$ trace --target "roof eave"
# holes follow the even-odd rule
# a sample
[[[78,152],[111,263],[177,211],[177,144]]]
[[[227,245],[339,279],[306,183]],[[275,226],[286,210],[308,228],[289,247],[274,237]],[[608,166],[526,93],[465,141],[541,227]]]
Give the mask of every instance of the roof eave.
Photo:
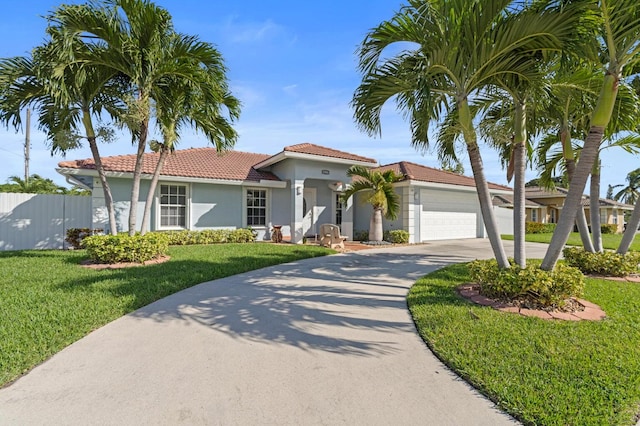
[[[286,159],[298,159],[314,161],[319,161],[336,164],[354,165],[358,165],[366,167],[375,167],[377,163],[358,160],[354,160],[328,156],[287,151],[283,151],[275,155],[254,165],[255,170],[267,167],[277,163]]]
[[[199,183],[215,184],[235,186],[253,186],[277,188],[287,188],[287,181],[262,179],[258,181],[250,180],[226,179],[219,179],[196,177],[161,175],[160,180],[164,182]],[[64,176],[83,175],[87,176],[98,177],[97,169],[83,169],[59,167],[55,170]],[[133,173],[129,172],[104,171],[107,177],[118,178],[133,178]],[[147,180],[152,178],[153,174],[142,174],[141,178]]]

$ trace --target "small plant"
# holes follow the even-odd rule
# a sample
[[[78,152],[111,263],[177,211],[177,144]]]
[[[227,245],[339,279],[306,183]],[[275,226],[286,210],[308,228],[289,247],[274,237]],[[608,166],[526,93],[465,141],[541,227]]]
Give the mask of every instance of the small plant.
[[[618,225],[616,224],[602,224],[600,225],[601,229],[601,233],[604,234],[616,234],[618,231]]]
[[[367,241],[369,238],[369,232],[364,230],[357,230],[355,231],[354,232],[354,241]]]
[[[546,271],[539,269],[539,265],[530,263],[523,269],[513,263],[510,268],[503,269],[499,268],[496,259],[490,260],[477,260],[469,264],[469,269],[472,279],[481,285],[481,294],[493,298],[512,300],[517,299],[524,299],[548,307],[556,306],[560,307],[564,306],[567,299],[581,296],[584,288],[584,276],[578,269],[559,263],[553,271]]]
[[[103,229],[78,228],[69,228],[66,233],[65,241],[71,245],[75,249],[80,249],[82,246],[82,241],[87,237],[93,235],[99,235],[103,233]]]
[[[99,263],[113,264],[123,262],[130,262],[141,263],[161,256],[167,254],[169,238],[163,233],[152,232],[144,235],[137,234],[132,237],[126,234],[110,235],[99,235],[87,237],[83,241],[83,247],[86,248],[89,258],[93,261]]]
[[[389,230],[384,232],[384,240],[396,244],[407,244],[409,241],[409,233],[408,231],[397,229],[399,230]]]
[[[588,252],[581,248],[572,247],[568,247],[563,250],[564,258],[568,265],[574,266],[585,274],[590,274],[606,276],[625,276],[634,273],[640,272],[640,252],[628,252],[625,256],[611,251],[607,251],[594,253]]]
[[[525,234],[530,234],[553,233],[555,230],[556,224],[551,223],[529,222],[525,222]]]

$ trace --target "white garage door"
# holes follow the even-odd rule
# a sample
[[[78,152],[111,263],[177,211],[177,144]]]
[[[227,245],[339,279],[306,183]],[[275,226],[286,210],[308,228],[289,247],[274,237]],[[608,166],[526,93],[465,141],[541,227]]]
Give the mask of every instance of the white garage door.
[[[476,238],[476,213],[452,212],[443,212],[423,211],[421,215],[421,232],[423,241],[464,238]]]
[[[437,190],[429,190],[423,189],[421,193],[420,232],[422,241],[467,238],[477,238],[477,196],[473,194],[459,193]]]

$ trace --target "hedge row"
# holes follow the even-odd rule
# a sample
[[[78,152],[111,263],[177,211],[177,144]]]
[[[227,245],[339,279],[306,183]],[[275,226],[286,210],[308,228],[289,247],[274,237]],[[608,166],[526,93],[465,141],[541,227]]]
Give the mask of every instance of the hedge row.
[[[525,222],[525,233],[528,234],[552,233],[555,232],[556,224],[551,223],[529,222]]]
[[[254,231],[250,229],[218,229],[212,230],[192,231],[188,230],[176,231],[163,231],[162,233],[168,236],[169,240],[169,245],[183,245],[206,244],[231,243],[242,243],[253,242],[257,239]]]

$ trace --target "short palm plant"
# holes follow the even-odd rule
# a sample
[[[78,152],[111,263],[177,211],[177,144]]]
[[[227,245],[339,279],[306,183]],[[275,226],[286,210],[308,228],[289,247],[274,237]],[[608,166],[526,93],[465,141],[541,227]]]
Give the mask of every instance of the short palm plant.
[[[382,171],[371,170],[361,166],[353,166],[348,169],[347,174],[350,177],[355,177],[349,188],[343,193],[343,199],[345,202],[355,194],[360,192],[366,195],[364,201],[373,207],[369,230],[369,241],[382,241],[383,235],[382,217],[392,220],[396,220],[400,207],[399,198],[392,184],[401,180],[403,176],[397,174],[392,170]]]

